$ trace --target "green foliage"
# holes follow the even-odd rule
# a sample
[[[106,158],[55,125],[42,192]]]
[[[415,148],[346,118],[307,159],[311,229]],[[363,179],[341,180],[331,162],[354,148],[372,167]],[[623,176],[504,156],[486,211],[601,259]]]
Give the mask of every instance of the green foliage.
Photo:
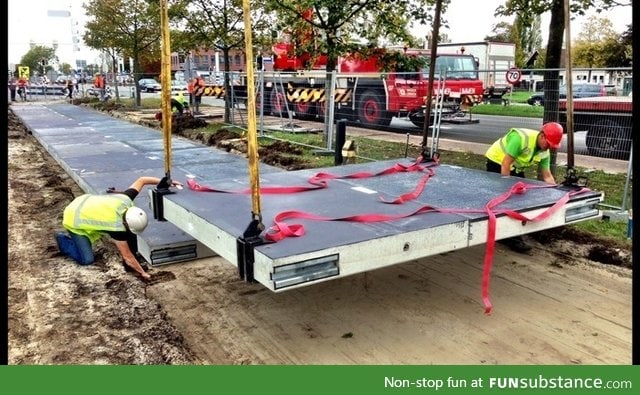
[[[21,66],[28,66],[30,69],[30,73],[32,76],[39,73],[45,72],[53,68],[51,64],[58,61],[58,58],[55,53],[56,52],[55,48],[39,45],[35,45],[24,55],[22,57],[20,63]],[[47,61],[47,66],[43,69],[41,62],[42,58]]]
[[[545,61],[543,67],[549,69],[560,68],[563,37],[564,31],[564,0],[510,0],[496,9],[495,16],[509,16],[516,15],[526,20],[530,20],[546,12],[551,12],[551,27],[549,32],[548,43],[543,57]],[[631,2],[615,0],[601,0],[597,1],[589,0],[576,0],[570,2],[570,11],[571,15],[584,15],[586,10],[594,9],[598,12],[605,11],[616,6],[631,6]],[[558,76],[550,74],[549,77],[556,77]],[[541,66],[538,63],[536,67]]]
[[[627,55],[628,43],[624,41],[624,34],[619,34],[614,31],[612,23],[608,18],[593,16],[583,25],[583,29],[574,42],[572,46],[572,65],[578,67],[627,67],[631,65],[631,57]]]
[[[94,49],[108,53],[113,58],[117,55],[133,58],[133,71],[136,76],[142,75],[141,71],[159,73],[158,65],[161,33],[160,24],[160,10],[158,2],[113,0],[109,1],[97,0],[91,0],[83,5],[89,19],[85,26],[86,31],[83,37],[86,45]],[[155,66],[155,70],[140,68],[145,64]]]
[[[518,32],[515,26],[510,24],[507,22],[501,21],[492,26],[493,35],[489,35],[485,36],[484,40],[487,41],[495,42],[514,43],[518,41],[517,38]]]
[[[72,73],[72,69],[73,69],[71,65],[67,63],[63,63],[59,65],[59,71],[66,75],[70,75]]]
[[[346,0],[338,2],[334,0],[268,0],[269,7],[278,14],[278,29],[296,39],[300,51],[310,53],[324,52],[328,55],[327,71],[334,71],[338,57],[353,52],[352,41],[364,38],[374,47],[379,46],[378,40],[383,39],[396,45],[413,44],[407,28],[413,23],[425,23],[431,19],[431,6],[434,0],[399,0],[391,2],[387,0]],[[315,10],[311,15],[307,10]]]
[[[604,67],[599,56],[604,49],[602,43],[605,37],[611,34],[612,27],[610,20],[601,20],[596,17],[590,17],[583,26],[582,30],[573,44],[572,49],[572,62],[574,66],[591,67]]]
[[[229,0],[224,3],[205,0],[180,0],[175,2],[176,6],[171,19],[183,32],[180,46],[186,49],[201,48],[215,48],[224,52],[237,48],[244,48],[244,23],[242,9],[242,2],[238,0]],[[252,20],[252,31],[266,29],[259,12],[255,11]],[[261,9],[262,1],[253,1],[251,7],[255,10]],[[225,65],[225,70],[229,71]]]

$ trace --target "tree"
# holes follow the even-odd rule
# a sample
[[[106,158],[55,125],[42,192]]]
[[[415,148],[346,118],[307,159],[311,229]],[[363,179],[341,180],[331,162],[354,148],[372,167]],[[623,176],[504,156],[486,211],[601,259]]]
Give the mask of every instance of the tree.
[[[627,46],[631,43],[625,43],[623,35],[616,33],[610,20],[606,17],[602,18],[595,16],[591,16],[585,23],[581,32],[574,41],[572,45],[572,66],[591,68],[596,67],[600,68],[613,67],[630,67],[630,58],[627,62],[626,54]]]
[[[31,75],[34,75],[36,71],[43,74],[53,69],[52,64],[57,62],[58,58],[55,54],[55,48],[39,45],[33,45],[27,53],[21,57],[20,65],[24,66],[28,66],[31,71]],[[42,61],[45,60],[45,65],[43,68]]]
[[[83,38],[87,46],[101,51],[108,52],[112,59],[117,55],[133,58],[133,70],[137,89],[136,106],[140,106],[140,88],[137,82],[140,78],[141,64],[159,60],[161,34],[160,19],[160,5],[158,1],[146,0],[111,0],[107,1],[101,0],[91,0],[84,4],[86,14],[90,19],[85,26],[86,32]]]
[[[67,75],[73,74],[72,73],[73,70],[70,64],[66,63],[63,63],[59,65],[59,70],[62,74]]]
[[[180,0],[175,3],[174,22],[182,27],[183,34],[179,35],[179,47],[184,54],[189,54],[193,48],[215,49],[222,52],[224,61],[224,83],[226,92],[230,92],[230,53],[232,49],[245,49],[244,25],[242,5],[242,0],[224,0],[220,2],[207,0]],[[264,10],[261,0],[253,0],[252,5],[252,30],[257,36],[262,32],[266,35],[273,24]],[[231,117],[231,95],[225,95],[225,122],[229,122]],[[251,66],[252,60],[247,58],[247,66]]]
[[[485,41],[507,43],[514,43],[514,38],[515,30],[514,25],[504,21],[502,21],[492,25],[492,35],[486,35],[484,38]]]
[[[562,51],[564,36],[564,0],[509,0],[506,4],[497,8],[495,14],[497,16],[523,15],[531,18],[536,15],[540,15],[546,12],[551,12],[545,60],[544,91],[545,96],[543,122],[558,121],[559,77],[559,68],[561,67]],[[607,0],[575,0],[570,3],[569,12],[573,15],[584,15],[586,10],[595,9],[598,13],[616,6],[631,6],[631,1]]]
[[[354,0],[337,1],[333,0],[267,0],[270,7],[278,13],[278,30],[287,32],[293,38],[303,38],[295,44],[298,51],[314,54],[323,53],[327,55],[326,69],[328,73],[336,69],[338,57],[348,53],[360,53],[367,54],[368,49],[388,43],[415,46],[415,39],[408,31],[414,22],[425,24],[432,21],[431,11],[434,0]],[[354,44],[354,38],[363,38],[367,44]],[[445,16],[449,1],[444,1],[442,11]]]
[[[540,16],[538,15],[531,17],[517,13],[514,24],[503,21],[497,23],[492,26],[492,35],[485,36],[484,40],[490,42],[515,43],[515,64],[519,67],[524,68],[528,59],[536,51],[540,52],[540,49],[542,40],[540,34]]]
[[[627,30],[620,35],[606,38],[604,44],[604,48],[602,54],[603,62],[610,67],[632,67],[632,57],[633,53],[632,48],[632,25],[628,25]]]
[[[516,44],[516,50],[515,63],[520,67],[525,67],[527,61],[534,52],[540,50],[542,42],[541,32],[540,27],[541,23],[541,19],[540,15],[528,15],[521,13],[517,13],[514,25],[514,41]]]

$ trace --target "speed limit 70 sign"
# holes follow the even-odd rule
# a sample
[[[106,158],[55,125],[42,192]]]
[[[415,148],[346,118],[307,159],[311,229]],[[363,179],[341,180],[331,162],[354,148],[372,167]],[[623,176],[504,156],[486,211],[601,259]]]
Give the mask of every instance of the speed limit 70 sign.
[[[506,79],[508,83],[513,84],[519,82],[522,76],[522,74],[520,70],[516,68],[510,68],[506,73]]]

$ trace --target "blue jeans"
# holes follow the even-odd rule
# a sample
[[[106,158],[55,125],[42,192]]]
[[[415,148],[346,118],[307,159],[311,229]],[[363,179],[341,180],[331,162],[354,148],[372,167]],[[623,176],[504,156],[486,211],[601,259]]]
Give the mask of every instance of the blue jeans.
[[[89,265],[94,263],[94,255],[91,243],[89,238],[85,236],[75,234],[71,232],[56,232],[55,237],[60,251],[74,260],[81,265]]]

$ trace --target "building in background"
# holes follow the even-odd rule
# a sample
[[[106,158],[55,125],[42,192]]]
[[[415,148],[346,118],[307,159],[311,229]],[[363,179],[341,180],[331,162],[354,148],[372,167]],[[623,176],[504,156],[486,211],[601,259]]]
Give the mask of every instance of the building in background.
[[[206,50],[193,50],[186,54],[182,54],[175,52],[171,54],[171,64],[172,72],[180,72],[184,73],[184,78],[188,79],[200,75],[207,79],[213,83],[221,84],[224,70],[224,61],[223,52],[211,49]],[[229,54],[230,72],[242,72],[247,70],[247,63],[244,51],[240,49],[232,49]]]

